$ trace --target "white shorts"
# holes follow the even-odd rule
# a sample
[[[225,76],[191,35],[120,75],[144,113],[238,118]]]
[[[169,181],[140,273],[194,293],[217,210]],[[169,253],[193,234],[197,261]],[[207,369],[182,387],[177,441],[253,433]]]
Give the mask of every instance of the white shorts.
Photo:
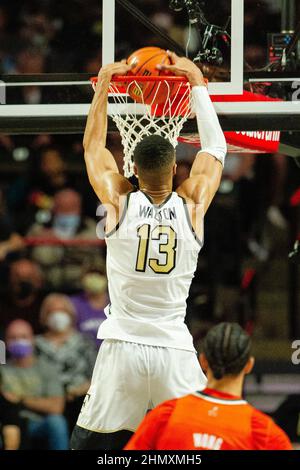
[[[206,378],[201,368],[195,353],[183,350],[151,346],[114,340],[104,340],[99,351],[93,374],[91,386],[78,419],[77,426],[92,432],[105,433],[112,433],[123,430],[134,432],[144,417],[148,410],[167,400],[180,397],[204,388],[206,384]]]

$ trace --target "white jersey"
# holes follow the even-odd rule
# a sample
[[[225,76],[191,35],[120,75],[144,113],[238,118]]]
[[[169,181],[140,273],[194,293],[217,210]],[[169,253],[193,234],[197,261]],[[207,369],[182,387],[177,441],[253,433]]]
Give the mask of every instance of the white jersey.
[[[197,265],[198,255],[202,245],[194,233],[185,200],[173,191],[161,206],[153,204],[150,197],[141,191],[129,193],[124,211],[117,228],[106,237],[107,247],[107,272],[111,304],[105,310],[107,318],[100,326],[98,335],[99,339],[114,339],[142,344],[194,351],[193,340],[185,323],[186,309],[186,302]]]

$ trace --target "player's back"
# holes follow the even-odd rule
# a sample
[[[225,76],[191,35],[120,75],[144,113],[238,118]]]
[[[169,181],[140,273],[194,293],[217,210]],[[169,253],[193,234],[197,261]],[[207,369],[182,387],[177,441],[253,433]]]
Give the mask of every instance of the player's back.
[[[166,402],[158,407],[149,414],[141,425],[136,434],[128,444],[127,449],[180,450],[285,450],[291,449],[290,441],[283,431],[266,415],[260,412],[240,398],[212,390],[208,389],[179,399]]]
[[[107,312],[108,318],[100,327],[100,338],[112,338],[160,346],[179,347],[193,351],[192,339],[184,323],[186,311],[186,301],[197,264],[198,255],[202,245],[195,235],[191,225],[187,207],[184,200],[173,191],[162,205],[155,205],[147,194],[141,191],[135,191],[128,195],[127,204],[117,229],[107,236],[107,271],[111,304]]]

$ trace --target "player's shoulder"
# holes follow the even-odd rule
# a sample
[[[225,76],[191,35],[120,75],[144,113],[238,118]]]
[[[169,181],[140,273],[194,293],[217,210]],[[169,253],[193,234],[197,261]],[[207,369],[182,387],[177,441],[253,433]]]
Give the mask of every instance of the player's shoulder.
[[[153,416],[168,417],[173,413],[175,409],[179,399],[172,399],[162,403],[156,407],[151,411],[151,413]]]
[[[277,425],[271,417],[264,413],[249,405],[252,411],[251,420],[251,424],[253,439],[259,449],[272,450],[287,450],[291,448],[291,444],[289,439],[285,432]]]
[[[251,409],[252,413],[251,414],[251,418],[252,430],[255,432],[265,433],[267,435],[273,434],[279,431],[279,432],[283,431],[279,427],[270,416],[263,412],[257,409],[250,405],[249,405]]]
[[[208,178],[202,174],[197,176],[192,176],[187,179],[176,189],[176,193],[182,198],[188,202],[188,204],[200,204],[203,198],[203,195],[208,188]]]
[[[182,398],[178,399],[172,399],[164,402],[160,404],[153,409],[148,413],[146,417],[146,421],[149,426],[156,425],[159,423],[162,425],[170,420],[174,414],[175,411],[178,403]]]
[[[198,401],[194,394],[190,394],[177,398],[164,402],[154,409],[158,415],[168,417],[168,418],[175,414],[178,418],[178,416],[185,417],[189,414],[195,409],[195,405]]]
[[[249,405],[251,413],[251,416],[252,428],[266,428],[272,424],[273,423],[275,424],[271,417],[266,414],[263,412],[257,409],[251,405]]]

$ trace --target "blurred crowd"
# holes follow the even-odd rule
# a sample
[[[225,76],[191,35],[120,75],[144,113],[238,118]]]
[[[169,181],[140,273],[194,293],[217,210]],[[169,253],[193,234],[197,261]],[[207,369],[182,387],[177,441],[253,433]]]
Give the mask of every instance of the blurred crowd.
[[[0,6],[0,73],[9,74],[27,73],[32,74],[48,72],[83,72],[94,73],[98,70],[101,60],[102,20],[101,8],[98,0],[40,0],[14,1],[2,0]],[[256,67],[265,65],[267,54],[267,33],[280,30],[280,2],[268,0],[258,2],[254,0],[245,0],[245,46],[246,58],[249,64]],[[135,49],[141,47],[141,35],[143,39],[143,46],[154,45],[166,47],[165,43],[147,27],[139,24],[137,19],[126,11],[122,6],[117,4],[116,27],[116,55],[118,59],[126,57]],[[168,0],[134,0],[134,6],[138,7],[147,18],[166,32],[185,49],[189,34],[187,16],[184,11],[175,12],[170,9]],[[229,0],[211,0],[206,2],[204,10],[208,20],[224,27],[231,14]],[[190,54],[194,54],[199,50],[198,36],[192,31],[189,43]],[[39,99],[38,93],[27,90],[28,96],[24,98],[33,102]],[[126,28],[122,27],[126,20]]]
[[[90,57],[101,48],[101,21],[100,6],[98,0],[66,0],[62,3],[58,0],[29,0],[25,2],[18,0],[11,2],[3,0],[0,6],[0,32],[1,42],[0,53],[2,73],[35,73],[80,71],[88,70]]]
[[[6,342],[9,361],[1,370],[0,387],[0,422],[7,425],[3,440],[6,448],[40,448],[61,449],[68,448],[68,436],[73,427],[89,385],[94,362],[100,342],[97,338],[98,327],[105,317],[104,309],[108,302],[105,262],[105,247],[96,236],[98,202],[91,190],[83,164],[82,136],[0,136],[0,336]],[[204,250],[201,255],[188,306],[188,321],[191,325],[194,318],[210,322],[235,319],[251,330],[256,318],[255,292],[259,268],[271,262],[274,248],[273,233],[287,233],[293,221],[289,205],[290,197],[300,185],[299,176],[293,164],[285,156],[277,154],[268,158],[251,155],[232,155],[228,157],[221,188],[207,216]],[[97,72],[101,61],[100,43],[102,29],[99,0],[15,0],[11,2],[3,0],[0,5],[0,72],[7,74],[58,72]],[[266,41],[265,33],[266,15],[276,31],[280,20],[279,13],[271,8],[271,2],[260,2],[265,16],[256,15],[255,3],[250,0],[246,2],[247,57],[250,64],[256,66],[264,65]],[[154,0],[134,1],[159,26],[163,27],[176,40],[184,45],[187,37],[186,18],[169,11],[168,1]],[[126,16],[126,30],[118,20],[117,29],[117,57],[121,58],[141,45],[140,30],[135,28],[135,20]],[[178,170],[174,183],[174,189],[189,175],[195,149],[181,144],[178,149]],[[41,95],[38,87],[23,88],[19,103],[41,103]],[[217,13],[220,25],[224,21],[228,1],[210,1],[208,14]],[[122,167],[122,150],[118,136],[110,135],[108,145]],[[144,46],[160,42],[148,30],[144,37]],[[197,40],[191,43],[191,51],[197,51]]]
[[[4,417],[0,416],[1,424],[11,424],[5,447],[38,448],[67,449],[70,432],[74,426],[89,386],[97,351],[100,345],[97,335],[98,327],[105,318],[104,309],[108,302],[107,283],[105,263],[105,248],[96,235],[96,213],[98,202],[89,189],[89,184],[82,167],[76,176],[70,172],[65,148],[51,136],[40,136],[22,141],[22,148],[27,150],[28,156],[21,172],[6,173],[2,166],[0,181],[0,337],[6,343],[8,363],[1,370],[0,392]],[[19,143],[8,137],[1,137],[0,149],[15,164],[13,154]],[[82,166],[83,157],[81,148],[79,162]]]

